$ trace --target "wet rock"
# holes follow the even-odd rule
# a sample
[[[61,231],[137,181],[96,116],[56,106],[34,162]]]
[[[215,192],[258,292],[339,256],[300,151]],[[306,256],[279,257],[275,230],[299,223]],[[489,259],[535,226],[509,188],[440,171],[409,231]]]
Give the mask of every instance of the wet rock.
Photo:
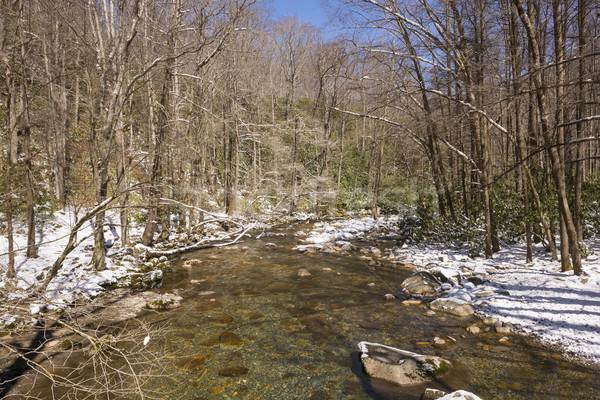
[[[494,317],[484,317],[482,320],[482,322],[486,325],[490,326],[495,325],[498,321],[498,319]]]
[[[225,387],[213,387],[209,389],[209,393],[214,395],[223,393],[224,391],[225,393]]]
[[[387,294],[385,294],[384,297],[386,300],[393,300],[397,297],[393,294],[389,293]]]
[[[508,337],[504,336],[498,340],[499,343],[506,346],[510,346],[514,345],[510,341]]]
[[[446,343],[447,342],[443,339],[439,337],[434,337],[433,342],[434,344],[439,345],[445,345]]]
[[[434,310],[446,312],[457,316],[464,317],[469,316],[474,314],[474,309],[472,305],[465,301],[461,299],[453,298],[441,298],[437,299],[430,303],[430,308]]]
[[[441,285],[437,278],[430,273],[422,271],[414,274],[407,278],[401,285],[405,292],[411,295],[426,297],[435,297],[440,289]]]
[[[201,368],[204,364],[208,355],[197,355],[199,356],[187,357],[179,360],[175,362],[176,367],[182,370],[187,371],[192,371]]]
[[[307,277],[313,275],[306,269],[300,269],[298,272],[298,276],[301,277]]]
[[[359,348],[362,352],[361,361],[366,372],[369,376],[396,384],[401,385],[407,385],[424,382],[436,379],[447,372],[452,364],[448,361],[436,356],[421,355],[414,353],[378,344],[365,342],[359,342]]]
[[[436,400],[446,395],[446,392],[439,390],[429,388],[425,390],[425,391],[422,395],[420,400]]]
[[[265,318],[265,316],[261,314],[257,313],[249,313],[245,315],[245,319],[246,318],[251,321],[256,321]]]
[[[243,344],[242,339],[237,335],[231,332],[227,331],[219,335],[212,336],[207,340],[201,343],[202,346],[211,347],[218,345],[222,347],[235,347],[240,348]]]
[[[361,321],[360,323],[359,321],[359,326],[364,329],[377,330],[381,330],[385,328],[384,324],[378,321]]]
[[[509,348],[511,347],[499,345],[501,346],[497,346],[493,345],[495,346],[488,346],[488,350],[493,353],[509,352],[511,349]],[[485,347],[484,348],[485,350]]]
[[[220,326],[224,326],[229,324],[233,322],[233,318],[229,316],[212,316],[214,317],[210,317],[210,323],[214,325]]]
[[[478,326],[474,325],[472,325],[467,328],[467,331],[473,334],[478,334],[482,331],[481,330]]]
[[[218,371],[219,375],[230,377],[234,377],[244,375],[248,373],[249,369],[245,367],[241,366],[231,366],[233,367],[229,367],[219,368]]]
[[[362,248],[361,248],[359,252],[361,254],[365,255],[370,254],[378,258],[382,256],[382,254],[380,250],[376,247],[372,246],[366,246]]]
[[[509,327],[503,326],[496,326],[495,329],[497,333],[502,334],[507,334],[511,333],[511,329]]]
[[[162,282],[163,276],[163,271],[159,269],[153,270],[143,273],[133,273],[121,278],[116,281],[110,282],[105,286],[113,288],[129,288],[139,290],[151,289],[157,286]]]
[[[196,267],[202,264],[202,261],[200,260],[194,259],[192,260],[186,260],[183,265],[183,267],[189,268]]]
[[[160,310],[162,311],[177,308],[181,306],[182,297],[174,294],[167,293],[162,295],[157,299],[147,302],[146,306],[151,309],[156,310]]]

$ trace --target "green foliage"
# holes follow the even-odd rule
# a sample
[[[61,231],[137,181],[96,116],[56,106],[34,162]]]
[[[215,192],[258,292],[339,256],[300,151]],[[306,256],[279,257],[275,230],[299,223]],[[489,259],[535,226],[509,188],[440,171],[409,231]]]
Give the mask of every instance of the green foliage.
[[[600,234],[600,177],[593,179],[589,177],[583,182],[582,189],[582,214],[584,238]]]
[[[357,188],[357,190],[353,190],[346,187],[342,187],[338,193],[335,204],[335,207],[342,210],[353,211],[361,210],[368,206],[368,199],[367,197],[368,193],[362,188]]]

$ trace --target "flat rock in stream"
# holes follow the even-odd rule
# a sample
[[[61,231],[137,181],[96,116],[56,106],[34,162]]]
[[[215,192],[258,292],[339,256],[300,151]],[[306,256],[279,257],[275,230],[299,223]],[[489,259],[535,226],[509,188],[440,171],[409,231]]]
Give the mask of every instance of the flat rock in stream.
[[[452,365],[449,361],[436,356],[422,355],[379,344],[366,342],[360,342],[358,346],[362,353],[361,357],[361,361],[366,372],[369,376],[399,385],[411,385],[425,382],[435,380],[446,373]]]

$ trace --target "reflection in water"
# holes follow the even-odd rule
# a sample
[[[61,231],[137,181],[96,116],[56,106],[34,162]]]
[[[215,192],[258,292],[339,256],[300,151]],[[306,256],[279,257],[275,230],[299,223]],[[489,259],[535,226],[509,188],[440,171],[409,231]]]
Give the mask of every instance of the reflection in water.
[[[384,294],[399,291],[400,284],[410,271],[386,265],[372,269],[355,257],[323,254],[301,254],[292,250],[293,238],[269,237],[276,247],[266,246],[264,241],[248,241],[234,249],[204,250],[186,255],[187,259],[202,259],[202,263],[192,268],[178,267],[166,276],[162,291],[182,290],[183,308],[173,313],[172,322],[177,330],[165,345],[175,355],[172,367],[183,374],[185,383],[177,389],[183,399],[237,398],[250,399],[418,399],[426,386],[403,388],[372,380],[364,375],[358,358],[357,345],[361,340],[376,342],[419,353],[437,355],[464,365],[443,381],[428,386],[444,389],[467,389],[486,399],[600,399],[600,373],[554,359],[551,353],[519,338],[511,338],[512,346],[499,345],[500,336],[492,332],[472,336],[464,330],[475,319],[462,319],[441,315],[427,316],[425,305],[406,306],[396,299],[386,301]],[[307,269],[312,276],[298,277],[298,269]],[[433,344],[435,337],[443,338],[447,344],[439,346]]]

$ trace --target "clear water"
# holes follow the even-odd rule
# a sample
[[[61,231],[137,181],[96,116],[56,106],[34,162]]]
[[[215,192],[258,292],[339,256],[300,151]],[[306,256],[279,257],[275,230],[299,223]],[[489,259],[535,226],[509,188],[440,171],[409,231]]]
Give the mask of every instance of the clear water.
[[[388,264],[372,269],[354,255],[302,254],[292,249],[296,242],[290,230],[281,230],[286,236],[250,240],[228,249],[207,249],[185,255],[166,276],[161,291],[170,292],[177,289],[184,298],[183,307],[169,315],[174,329],[165,346],[173,355],[171,368],[181,376],[172,398],[193,399],[401,399],[418,399],[425,387],[398,388],[371,380],[362,373],[356,343],[365,340],[421,353],[438,355],[454,361],[458,366],[445,380],[427,385],[447,390],[464,389],[472,391],[484,399],[600,399],[600,371],[564,361],[556,354],[525,338],[511,336],[512,346],[498,344],[501,335],[491,332],[473,335],[464,330],[477,319],[463,319],[442,315],[426,316],[427,307],[420,305],[405,306],[398,300],[385,300],[384,295],[398,290],[401,282],[411,272]],[[183,267],[184,259],[200,261],[192,268]],[[448,344],[440,346],[432,344],[435,337],[444,338]],[[303,268],[311,272],[312,276],[298,277],[298,271]]]

